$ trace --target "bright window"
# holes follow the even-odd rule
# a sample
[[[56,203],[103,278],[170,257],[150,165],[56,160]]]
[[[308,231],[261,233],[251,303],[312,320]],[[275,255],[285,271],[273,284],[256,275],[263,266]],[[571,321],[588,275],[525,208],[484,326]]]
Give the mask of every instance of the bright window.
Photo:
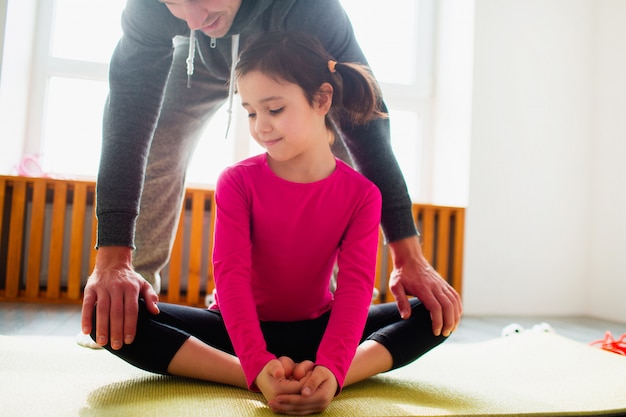
[[[96,176],[100,152],[102,111],[107,91],[107,63],[121,33],[120,18],[126,0],[109,0],[102,2],[87,0],[39,0],[33,79],[28,118],[29,128],[24,149],[41,153],[44,171],[67,176]],[[424,152],[433,147],[428,145],[430,118],[433,0],[394,0],[394,7],[382,7],[379,0],[340,0],[348,12],[362,47],[383,89],[390,110],[393,146],[414,200],[419,200],[424,182],[430,179],[421,167]],[[246,120],[236,102],[237,109],[229,137],[225,139],[227,117],[225,109],[218,111],[199,143],[188,173],[190,183],[214,184],[216,177],[225,166],[262,150],[250,139]],[[372,22],[375,18],[377,30],[372,30]]]
[[[393,0],[393,7],[381,7],[382,3],[377,0],[341,0],[342,4],[347,11],[360,44],[378,80],[382,83],[390,83],[408,85],[414,84],[416,73],[415,67],[417,48],[417,12],[418,3],[414,0]]]
[[[121,33],[120,22],[120,14],[127,0],[110,0],[104,1],[82,0],[53,0],[55,4],[52,20],[52,28],[50,50],[50,55],[56,58],[60,58],[93,62],[107,63]]]
[[[67,175],[94,176],[99,163],[100,145],[100,135],[103,106],[107,95],[107,83],[102,81],[52,76],[48,81],[48,90],[43,128],[42,158],[44,171]]]
[[[431,99],[433,30],[433,0],[394,0],[394,7],[381,7],[381,2],[377,0],[340,0],[349,15],[359,42],[375,75],[381,84],[390,113],[392,146],[405,177],[409,191],[413,200],[425,200],[424,181],[430,181],[430,174],[426,171],[429,165],[422,163],[425,158],[424,154],[430,147],[424,142],[429,140],[430,114]]]

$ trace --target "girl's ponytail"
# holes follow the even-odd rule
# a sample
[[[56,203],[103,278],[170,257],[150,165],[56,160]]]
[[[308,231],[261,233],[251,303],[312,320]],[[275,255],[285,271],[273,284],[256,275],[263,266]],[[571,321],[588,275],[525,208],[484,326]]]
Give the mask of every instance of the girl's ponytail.
[[[343,109],[349,113],[351,121],[355,124],[359,125],[373,119],[388,116],[381,110],[382,100],[382,94],[379,86],[368,67],[364,65],[356,63],[343,63],[329,60],[329,70],[331,73],[331,79],[336,79],[336,82],[331,83],[334,89],[333,100],[335,110]]]

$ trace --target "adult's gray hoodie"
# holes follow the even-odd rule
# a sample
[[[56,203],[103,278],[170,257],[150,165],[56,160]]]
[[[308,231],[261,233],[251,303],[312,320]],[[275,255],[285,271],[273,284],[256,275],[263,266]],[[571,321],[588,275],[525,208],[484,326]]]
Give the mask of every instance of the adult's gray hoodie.
[[[134,247],[134,235],[148,154],[160,111],[173,54],[172,41],[175,36],[190,36],[190,30],[185,22],[173,16],[164,4],[156,0],[128,0],[122,19],[123,35],[114,52],[110,64],[110,89],[104,113],[102,152],[97,181],[98,246],[123,246]],[[355,38],[349,19],[338,0],[243,0],[229,33],[224,38],[212,39],[198,31],[196,35],[197,47],[195,65],[205,65],[217,80],[223,81],[224,89],[215,92],[225,98],[228,94],[228,83],[231,64],[231,36],[238,34],[242,46],[251,35],[261,32],[280,30],[302,31],[315,35],[338,62],[367,62]],[[393,241],[417,234],[411,212],[411,202],[404,179],[390,145],[389,119],[380,119],[355,127],[348,123],[341,124],[342,136],[357,169],[379,187],[383,197],[382,218],[381,222],[386,240]]]

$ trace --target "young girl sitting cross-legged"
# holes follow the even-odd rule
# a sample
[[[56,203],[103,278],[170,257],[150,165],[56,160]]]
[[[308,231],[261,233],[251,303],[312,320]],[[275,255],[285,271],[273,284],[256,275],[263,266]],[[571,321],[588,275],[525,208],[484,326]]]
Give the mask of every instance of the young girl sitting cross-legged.
[[[217,208],[214,235],[215,304],[206,309],[159,303],[159,314],[151,314],[141,302],[135,341],[117,350],[105,347],[131,364],[153,372],[203,379],[261,392],[274,412],[290,414],[309,414],[323,411],[344,387],[374,375],[406,365],[442,342],[446,337],[433,335],[431,317],[418,298],[411,299],[412,313],[408,319],[401,318],[395,303],[371,304],[381,212],[381,194],[375,185],[332,154],[331,145],[334,139],[333,117],[350,118],[356,126],[386,115],[380,111],[381,99],[377,85],[366,66],[336,61],[315,40],[301,33],[267,33],[252,40],[241,54],[236,69],[236,85],[249,119],[250,134],[266,152],[233,165],[220,174],[215,193]],[[331,290],[331,277],[337,265],[336,289]]]

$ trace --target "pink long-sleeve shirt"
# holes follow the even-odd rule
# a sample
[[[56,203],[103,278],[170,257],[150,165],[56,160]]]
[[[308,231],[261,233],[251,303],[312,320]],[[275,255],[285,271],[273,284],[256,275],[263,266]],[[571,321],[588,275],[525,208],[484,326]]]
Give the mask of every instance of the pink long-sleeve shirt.
[[[332,370],[341,388],[361,337],[371,301],[374,280],[382,200],[378,187],[338,159],[335,171],[325,179],[311,183],[294,183],[276,176],[268,166],[266,154],[262,154],[243,161],[225,170],[218,180],[215,194],[216,202],[215,241],[213,257],[216,292],[215,308],[220,310],[236,353],[240,360],[250,389],[255,389],[254,380],[266,364],[277,357],[267,351],[259,321],[296,321],[314,319],[331,310],[329,322],[314,362]],[[338,265],[337,288],[334,294],[330,291],[329,284],[335,261]]]

